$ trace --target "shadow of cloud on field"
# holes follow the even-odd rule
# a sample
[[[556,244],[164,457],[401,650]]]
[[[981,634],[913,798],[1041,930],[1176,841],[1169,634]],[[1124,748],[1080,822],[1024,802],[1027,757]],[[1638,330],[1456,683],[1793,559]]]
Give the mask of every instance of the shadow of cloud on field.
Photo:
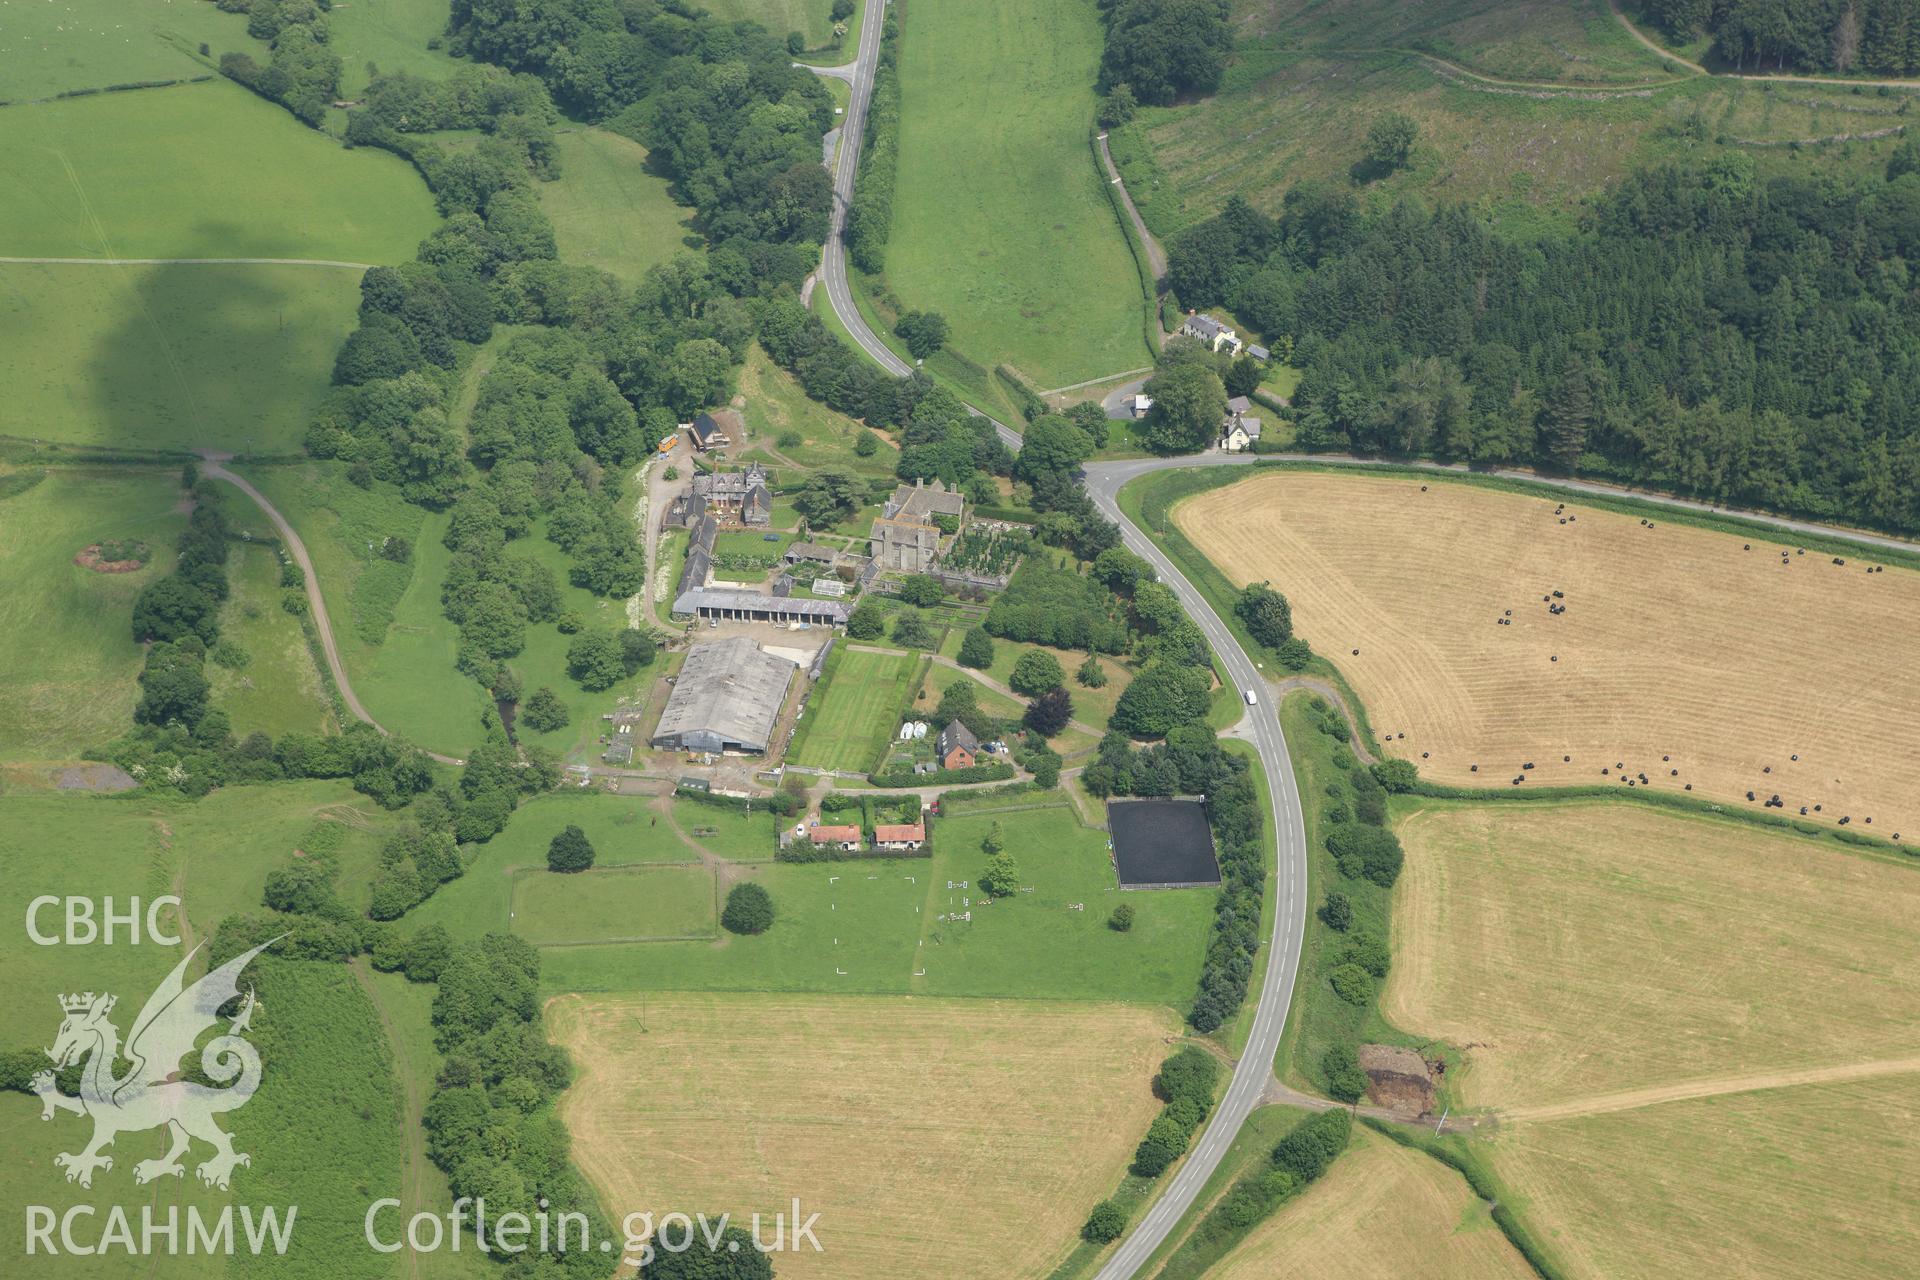
[[[85,420],[72,425],[99,445],[144,449],[220,448],[237,452],[296,452],[309,422],[327,392],[334,355],[356,321],[359,273],[345,269],[275,265],[178,264],[54,268],[97,318],[72,402]],[[52,304],[66,310],[73,300],[63,295]]]

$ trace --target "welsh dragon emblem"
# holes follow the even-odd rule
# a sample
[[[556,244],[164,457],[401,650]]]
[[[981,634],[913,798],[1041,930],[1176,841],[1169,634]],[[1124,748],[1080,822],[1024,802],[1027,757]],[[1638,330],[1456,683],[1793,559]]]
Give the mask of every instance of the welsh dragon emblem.
[[[101,1153],[119,1134],[166,1126],[171,1144],[164,1155],[134,1165],[135,1182],[143,1184],[160,1177],[184,1175],[181,1159],[196,1138],[215,1147],[215,1154],[195,1169],[202,1183],[226,1190],[235,1166],[251,1164],[248,1155],[235,1151],[231,1137],[216,1124],[217,1115],[242,1107],[258,1088],[262,1066],[256,1049],[244,1038],[256,1006],[251,987],[224,1032],[209,1040],[198,1056],[202,1071],[223,1089],[180,1078],[179,1065],[205,1031],[218,1024],[220,1007],[241,996],[237,980],[243,968],[271,942],[243,953],[186,987],[182,977],[199,948],[189,953],[151,995],[133,1023],[123,1050],[118,1030],[109,1019],[118,997],[90,992],[59,997],[65,1017],[48,1055],[59,1070],[86,1058],[77,1098],[59,1092],[53,1071],[41,1071],[33,1081],[45,1121],[61,1110],[92,1117],[95,1125],[92,1139],[81,1152],[55,1155],[68,1180],[90,1188],[95,1170],[112,1170],[113,1159]],[[131,1066],[116,1078],[114,1066],[122,1055]]]

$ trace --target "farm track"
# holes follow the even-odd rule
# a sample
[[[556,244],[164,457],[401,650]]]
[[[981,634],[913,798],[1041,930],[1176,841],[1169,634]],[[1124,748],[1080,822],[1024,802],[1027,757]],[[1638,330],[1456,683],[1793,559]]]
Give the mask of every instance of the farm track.
[[[1756,1073],[1675,1083],[1502,1111],[1501,1118],[1508,1121],[1547,1121],[1610,1114],[1681,1101],[1802,1086],[1853,1082],[1892,1076],[1920,1073],[1920,1056],[1821,1067]]]
[[[1147,255],[1150,272],[1156,283],[1165,276],[1167,269],[1167,258],[1163,247],[1148,229],[1125,184],[1111,156],[1107,131],[1103,130],[1097,135],[1098,150],[1110,184],[1117,187],[1130,222]]]
[[[384,734],[390,732],[376,720],[360,701],[341,660],[316,569],[303,541],[283,514],[253,484],[221,465],[229,456],[203,449],[201,469],[204,476],[229,482],[245,494],[269,519],[286,544],[289,553],[303,572],[306,597],[323,653],[343,703],[352,715]],[[457,765],[464,762],[456,758],[429,752],[430,757],[440,763]]]

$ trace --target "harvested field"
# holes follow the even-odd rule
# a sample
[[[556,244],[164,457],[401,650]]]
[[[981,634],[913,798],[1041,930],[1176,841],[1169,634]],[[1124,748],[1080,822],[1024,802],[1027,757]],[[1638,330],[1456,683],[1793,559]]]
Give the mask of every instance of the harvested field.
[[[1410,759],[1432,780],[1465,785],[1629,785],[1652,785],[1756,807],[1778,793],[1788,814],[1851,822],[1870,834],[1920,837],[1920,789],[1910,764],[1920,753],[1920,682],[1894,676],[1909,665],[1920,626],[1920,573],[1896,567],[1869,574],[1873,556],[1798,555],[1796,546],[1568,504],[1469,484],[1344,473],[1300,472],[1260,476],[1187,499],[1175,511],[1180,528],[1237,584],[1268,578],[1291,598],[1298,632],[1335,660],[1364,701],[1391,754]]]
[[[1920,871],[1825,842],[1604,801],[1502,808],[1439,803],[1416,813],[1398,828],[1409,855],[1395,897],[1393,969],[1382,994],[1382,1011],[1396,1026],[1470,1047],[1466,1072],[1450,1082],[1459,1103],[1522,1110],[1638,1089],[1820,1068],[1920,1055],[1920,959],[1911,946],[1912,923],[1920,917]]]
[[[1157,1106],[1148,1084],[1177,1025],[1168,1012],[1113,1005],[876,997],[656,994],[642,1007],[639,999],[564,996],[549,1006],[549,1031],[574,1057],[577,1081],[560,1102],[577,1161],[616,1220],[634,1210],[773,1213],[798,1194],[807,1212],[819,1212],[820,1253],[785,1254],[773,1260],[782,1278],[1043,1277],[1068,1252],[1088,1208],[1110,1191]]]
[[[1535,1274],[1494,1223],[1485,1204],[1477,1199],[1459,1174],[1435,1160],[1356,1126],[1348,1152],[1296,1201],[1282,1208],[1258,1228],[1211,1273],[1220,1280],[1267,1280],[1275,1276],[1427,1277],[1530,1278]]]
[[[1920,1079],[1911,1070],[1904,1075],[1728,1095],[1548,1123],[1521,1122],[1503,1126],[1492,1142],[1491,1163],[1509,1193],[1509,1203],[1546,1242],[1572,1280],[1689,1276],[1862,1280],[1909,1274],[1920,1251],[1920,1205],[1910,1190],[1920,1179]]]

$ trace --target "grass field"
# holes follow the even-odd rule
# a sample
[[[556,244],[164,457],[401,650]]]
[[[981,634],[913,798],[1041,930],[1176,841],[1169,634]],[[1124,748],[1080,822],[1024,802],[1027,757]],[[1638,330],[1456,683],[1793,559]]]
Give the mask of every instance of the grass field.
[[[0,382],[12,390],[0,407],[0,434],[34,440],[137,449],[219,448],[294,453],[327,385],[336,351],[355,324],[359,282],[353,272],[288,266],[232,265],[109,266],[0,264]]]
[[[448,6],[441,0],[356,0],[329,10],[326,21],[330,47],[342,60],[341,90],[344,97],[355,98],[367,87],[369,62],[385,73],[406,72],[441,80],[460,64],[443,51],[428,49],[429,42],[443,36],[449,20]]]
[[[1920,1174],[1920,1113],[1913,1074],[1720,1096],[1625,1112],[1504,1126],[1490,1145],[1491,1161],[1522,1218],[1545,1237],[1571,1280],[1712,1274],[1785,1280],[1812,1275],[1860,1280],[1907,1273],[1920,1246],[1920,1209],[1905,1191]]]
[[[403,1199],[403,1215],[422,1210],[444,1217],[449,1213],[453,1198],[444,1174],[431,1164],[418,1118],[432,1093],[441,1062],[431,1021],[431,1006],[438,984],[411,983],[398,973],[385,974],[374,971],[363,961],[355,967],[394,1053],[394,1075],[400,1087],[409,1141],[403,1145],[403,1178],[401,1190],[395,1193]],[[406,1265],[407,1280],[478,1280],[490,1274],[494,1264],[474,1249],[417,1254]]]
[[[1869,554],[1835,566],[1828,554],[1795,555],[1793,542],[1746,542],[1734,535],[1569,504],[1574,523],[1559,525],[1553,501],[1465,484],[1318,472],[1266,475],[1194,496],[1175,508],[1177,525],[1237,584],[1268,578],[1291,598],[1297,630],[1340,667],[1392,749],[1436,781],[1504,788],[1532,761],[1528,784],[1616,785],[1623,769],[1665,789],[1692,784],[1696,796],[1755,807],[1777,792],[1791,813],[1832,821],[1847,815],[1866,834],[1920,836],[1920,797],[1905,763],[1920,752],[1920,684],[1890,679],[1920,622],[1920,574],[1896,566],[1869,576]],[[1542,597],[1558,589],[1568,612],[1551,616]]]
[[[1376,1277],[1419,1276],[1530,1279],[1536,1274],[1495,1225],[1486,1204],[1475,1197],[1462,1177],[1436,1160],[1356,1126],[1347,1151],[1324,1176],[1256,1229],[1209,1274],[1219,1280],[1258,1280],[1278,1274],[1371,1276]]]
[[[777,924],[764,935],[706,941],[576,945],[550,949],[543,958],[542,985],[548,992],[666,990],[771,991],[1128,1001],[1184,1009],[1197,982],[1215,894],[1203,889],[1129,895],[1138,917],[1130,934],[1107,930],[1106,918],[1118,900],[1103,832],[1081,825],[1064,798],[1036,798],[1017,808],[975,811],[937,823],[933,858],[809,864],[772,863],[775,822],[764,814],[745,820],[715,807],[676,801],[668,819],[640,799],[582,794],[542,798],[521,809],[506,832],[480,849],[463,877],[443,887],[408,920],[443,924],[457,936],[472,937],[513,924],[514,867],[543,867],[547,842],[564,824],[577,823],[588,833],[602,862],[683,863],[705,851],[721,858],[754,858],[758,865],[723,868],[720,890],[743,878],[764,884],[774,900]],[[998,817],[1029,891],[988,907],[975,893],[944,886],[976,878],[985,861],[980,842]],[[541,940],[593,942],[596,937],[638,937],[642,932],[570,935],[566,924]],[[971,910],[972,922],[939,918]]]
[[[393,609],[393,625],[378,647],[360,646],[347,666],[356,690],[371,714],[392,731],[402,733],[430,750],[461,757],[480,739],[482,717],[490,704],[482,687],[456,670],[458,631],[442,612],[439,590],[452,556],[443,541],[447,518],[442,512],[427,515],[415,545],[412,574]]]
[[[0,132],[0,179],[20,196],[0,205],[0,256],[115,257],[289,257],[382,263],[406,261],[437,222],[430,194],[406,161],[376,149],[343,150],[334,140],[300,125],[288,112],[229,82],[216,82],[7,108],[7,128]]]
[[[1317,914],[1309,917],[1298,964],[1299,977],[1274,1065],[1277,1077],[1324,1095],[1329,1085],[1322,1060],[1331,1046],[1373,1043],[1419,1046],[1423,1043],[1383,1017],[1378,1000],[1359,1007],[1339,997],[1328,981],[1343,953],[1345,937],[1325,925]],[[1339,747],[1333,738],[1320,731],[1310,711],[1314,695],[1298,691],[1285,697],[1279,711],[1299,794],[1303,797],[1307,858],[1307,903],[1317,907],[1331,890],[1346,894],[1352,908],[1352,922],[1346,934],[1389,939],[1393,903],[1400,890],[1342,876],[1324,845],[1331,788],[1342,798],[1351,795],[1351,785],[1337,763]],[[1266,907],[1271,911],[1273,895],[1269,892]]]
[[[110,85],[210,75],[220,52],[244,51],[265,62],[267,46],[247,35],[245,16],[224,13],[203,0],[42,0],[8,6],[4,24],[0,24],[0,102],[21,103],[79,89],[99,89]],[[203,61],[196,52],[201,42],[211,45],[211,56]]]
[[[870,477],[894,476],[899,454],[886,432],[873,433],[882,446],[870,457],[862,458],[853,449],[863,425],[808,397],[793,376],[775,365],[757,344],[751,346],[739,376],[739,391],[746,401],[744,412],[749,440],[755,447],[747,451],[776,467],[782,457],[806,469],[835,468]],[[779,439],[789,433],[800,435],[801,444],[780,446]]]
[[[831,0],[706,0],[701,7],[722,20],[757,22],[777,37],[784,39],[790,31],[801,31],[809,49],[822,48],[831,38],[833,25],[830,19]],[[853,50],[849,47],[847,57],[851,61]]]
[[[912,689],[919,661],[913,655],[854,650],[844,640],[829,657],[821,679],[812,692],[788,755],[794,762],[834,770],[864,772],[873,768],[884,741],[896,729]]]
[[[1920,1070],[1920,963],[1905,940],[1920,909],[1920,870],[1808,838],[1770,833],[1719,820],[1654,812],[1604,801],[1502,808],[1422,801],[1399,827],[1409,858],[1396,897],[1393,937],[1398,958],[1382,996],[1382,1011],[1399,1025],[1473,1047],[1465,1076],[1449,1083],[1459,1101],[1521,1112],[1626,1092],[1710,1087],[1714,1081],[1908,1058]]]
[[[1066,1253],[1087,1209],[1110,1190],[1157,1104],[1147,1085],[1176,1023],[1161,1012],[1122,1006],[881,998],[680,995],[639,1000],[568,997],[549,1007],[549,1032],[571,1051],[581,1075],[560,1104],[580,1164],[614,1214],[684,1205],[743,1214],[787,1208],[793,1194],[822,1215],[817,1230],[824,1252],[784,1254],[773,1260],[781,1277],[1042,1276]]]
[[[849,864],[765,864],[736,875],[765,885],[774,901],[777,922],[767,933],[746,938],[725,934],[716,942],[566,947],[543,954],[542,985],[547,992],[670,990],[761,991],[906,994],[918,964],[917,945],[930,872],[926,862],[880,861]],[[423,909],[432,912],[443,906],[437,900]]]
[[[477,937],[486,932],[519,927],[515,915],[530,878],[543,879],[549,841],[567,825],[579,825],[595,848],[597,864],[611,877],[637,866],[696,870],[707,885],[706,932],[711,932],[711,876],[694,866],[705,854],[731,861],[768,861],[776,848],[777,820],[764,810],[750,816],[694,802],[646,796],[622,796],[595,790],[565,789],[527,801],[506,829],[487,844],[474,848],[466,875],[447,885],[407,919],[441,923],[458,936]],[[585,877],[558,877],[565,883],[537,890],[540,901],[572,902],[587,887],[602,883],[598,870]],[[596,941],[643,936],[665,936],[676,931],[620,930],[570,937],[564,929],[544,929],[537,941]],[[622,891],[628,904],[638,903],[644,894],[631,887]],[[761,868],[738,874],[759,876]]]
[[[923,715],[936,708],[944,691],[959,682],[973,685],[977,706],[988,715],[1009,720],[1019,719],[1025,710],[1023,704],[989,687],[980,680],[977,673],[957,671],[944,665],[931,665],[916,696],[915,711]],[[953,647],[957,632],[949,632],[942,647]]]
[[[254,467],[247,475],[300,531],[319,572],[343,659],[357,693],[380,724],[442,754],[461,756],[479,740],[481,719],[489,703],[484,690],[455,667],[459,632],[443,613],[439,592],[452,555],[442,543],[447,518],[407,504],[384,483],[364,491],[347,482],[338,463],[306,463],[293,467]],[[550,748],[569,760],[585,758],[601,730],[600,714],[611,708],[617,695],[645,685],[652,669],[609,693],[587,693],[565,673],[569,639],[550,623],[528,626],[524,651],[509,661],[528,691],[550,686],[569,710],[569,725],[547,733],[521,732],[521,740]],[[548,564],[559,583],[564,607],[579,612],[591,625],[612,628],[625,624],[619,601],[608,601],[567,583],[569,561],[538,526],[510,544],[508,552]],[[386,536],[406,537],[415,546],[411,562],[402,565],[380,558],[376,551]]]
[[[8,603],[0,615],[0,745],[0,760],[62,759],[115,738],[129,728],[142,656],[129,631],[133,601],[143,587],[171,568],[174,540],[186,521],[176,472],[54,469],[34,487],[0,500],[0,594]],[[144,569],[126,574],[97,573],[73,564],[73,555],[92,542],[132,537],[147,542],[154,557]]]
[[[155,1132],[123,1134],[113,1146],[114,1168],[97,1175],[91,1191],[65,1184],[53,1162],[55,1152],[78,1150],[89,1126],[72,1115],[43,1125],[36,1100],[13,1092],[0,1099],[0,1133],[12,1158],[0,1186],[24,1203],[46,1205],[59,1212],[71,1204],[123,1204],[137,1224],[139,1209],[153,1204],[156,1221],[164,1223],[169,1207],[194,1205],[206,1216],[227,1204],[261,1206],[300,1206],[285,1256],[237,1257],[224,1267],[157,1242],[150,1256],[92,1258],[35,1256],[23,1272],[34,1276],[185,1277],[270,1275],[295,1280],[379,1280],[406,1274],[402,1260],[367,1249],[360,1224],[368,1203],[399,1192],[401,1135],[389,1052],[368,1002],[343,965],[261,960],[247,972],[262,994],[251,1037],[268,1063],[258,1093],[221,1122],[251,1162],[234,1173],[231,1193],[202,1189],[191,1170],[210,1150],[196,1142],[184,1176],[136,1188],[131,1168],[136,1159],[160,1154],[163,1140]],[[123,1030],[177,949],[139,947],[159,971],[120,987]],[[0,1228],[0,1247],[26,1252],[19,1215]],[[33,993],[55,1018],[57,986]],[[53,1022],[41,1018],[34,1045],[49,1038]]]
[[[1021,655],[1034,648],[1049,653],[1061,664],[1073,703],[1075,719],[1104,730],[1120,695],[1131,679],[1131,672],[1114,659],[1103,656],[1098,661],[1108,677],[1105,685],[1097,689],[1081,685],[1074,674],[1089,656],[1086,652],[1015,643],[997,638],[994,642],[994,660],[985,673],[1005,685]],[[945,656],[956,658],[966,632],[957,628],[949,632],[939,651]],[[933,673],[935,683],[942,686],[956,673],[944,668]]]
[[[424,185],[399,158],[367,150],[348,152],[232,83],[219,82],[6,108],[8,127],[0,137],[0,178],[24,196],[0,208],[0,257],[300,258],[373,263],[405,260],[437,220]],[[0,265],[0,382],[16,390],[0,411],[0,436],[132,448],[192,448],[295,452],[329,377],[335,353],[354,323],[359,275],[349,268],[181,263],[166,265]]]
[[[566,825],[578,825],[589,838],[601,863],[614,864],[690,862],[699,856],[675,839],[671,825],[661,827],[646,797],[628,797],[592,790],[572,792],[565,791],[533,798],[517,811],[514,821],[487,846],[486,856],[502,866],[544,866],[548,840]],[[709,824],[721,818],[741,819],[723,810],[703,808],[690,817]]]
[[[1237,5],[1238,51],[1219,94],[1195,103],[1145,110],[1110,140],[1118,163],[1149,226],[1162,237],[1217,211],[1233,193],[1274,212],[1288,188],[1302,180],[1327,180],[1383,205],[1406,196],[1476,204],[1513,225],[1535,225],[1543,214],[1568,226],[1582,199],[1637,165],[1675,161],[1697,163],[1726,148],[1751,153],[1762,175],[1880,169],[1898,136],[1790,148],[1789,143],[1895,130],[1904,123],[1904,100],[1821,86],[1769,85],[1679,74],[1625,33],[1602,0],[1532,0],[1518,4],[1454,0],[1408,6],[1385,0],[1255,0]],[[1371,123],[1389,112],[1407,114],[1421,129],[1412,164],[1385,178],[1357,172]]]
[[[346,877],[368,878],[385,818],[341,782],[223,789],[195,803],[57,795],[13,795],[0,805],[0,905],[19,926],[31,898],[43,895],[111,898],[123,910],[129,898],[174,893],[184,899],[187,943],[205,939],[224,915],[257,908],[267,874],[285,862],[317,819],[346,818],[352,830],[340,853]],[[391,1195],[397,1135],[384,1050],[363,1006],[337,984],[345,969],[315,974],[302,965],[266,984],[256,1029],[282,1046],[255,1099],[230,1124],[240,1149],[254,1155],[254,1165],[235,1174],[235,1203],[303,1205],[294,1248],[273,1274],[297,1277],[398,1275],[392,1259],[373,1257],[357,1244],[359,1213],[346,1208],[348,1197]],[[56,994],[89,989],[119,994],[123,1032],[147,993],[183,953],[165,945],[127,945],[122,933],[111,946],[35,946],[18,926],[1,949],[10,979],[0,999],[0,1042],[19,1049],[48,1044],[60,1016]],[[74,1149],[83,1123],[71,1117],[43,1125],[35,1101],[12,1092],[0,1097],[0,1140],[12,1154],[0,1184],[20,1204],[135,1203],[130,1158],[159,1152],[151,1134],[128,1134],[115,1147],[116,1163],[89,1191],[67,1186],[52,1163],[53,1152]],[[138,1191],[138,1201],[218,1208],[229,1197],[202,1191],[191,1175]],[[97,1260],[34,1260],[35,1275],[133,1274]],[[139,1275],[207,1275],[205,1258],[139,1260]],[[0,1248],[23,1249],[22,1218],[0,1229]],[[57,913],[43,913],[42,923],[58,930]],[[353,1255],[328,1266],[330,1250]]]
[[[52,992],[89,987],[128,991],[143,981],[150,983],[179,959],[163,946],[128,946],[122,933],[112,946],[64,947],[31,945],[23,926],[29,901],[40,895],[113,896],[121,907],[130,896],[180,895],[194,938],[204,938],[230,913],[258,909],[267,876],[285,863],[317,820],[345,820],[350,832],[340,852],[343,885],[350,877],[371,878],[381,834],[391,823],[343,782],[295,782],[273,785],[222,789],[192,804],[137,796],[119,799],[57,794],[11,795],[0,808],[0,904],[18,926],[5,952],[12,982],[0,1004],[0,1041],[14,1046],[47,1042],[44,1013],[54,1009]],[[44,916],[43,925],[58,929],[57,911]]]
[[[1217,893],[1204,888],[1127,893],[1124,899],[1137,913],[1132,930],[1119,934],[1107,927],[1107,919],[1120,901],[1104,831],[1083,826],[1065,798],[1021,798],[1046,808],[968,809],[937,824],[927,903],[914,990],[938,995],[1017,994],[1066,999],[1121,999],[1157,1002],[1185,1010],[1197,986]],[[1020,872],[1021,892],[988,905],[973,891],[942,886],[975,881],[988,860],[981,843],[997,819]],[[971,911],[972,921],[953,921],[953,913]]]
[[[222,613],[221,639],[238,645],[247,654],[247,665],[235,671],[207,663],[216,705],[230,716],[236,737],[259,729],[276,737],[290,730],[321,733],[335,724],[300,622],[281,607],[280,562],[275,550],[261,544],[237,548],[228,565],[232,594]]]
[[[512,899],[514,930],[535,945],[563,945],[713,936],[717,929],[713,872],[703,867],[658,865],[626,867],[603,866],[578,874],[560,875],[539,867],[517,876]]]
[[[585,127],[568,129],[557,134],[562,177],[557,181],[536,184],[541,206],[553,223],[561,258],[570,264],[596,267],[629,282],[637,282],[649,268],[691,251],[685,243],[691,210],[672,202],[665,180],[644,171],[647,149],[618,134]]]
[[[244,473],[299,531],[314,562],[342,655],[358,691],[361,675],[394,622],[398,604],[414,580],[423,537],[424,510],[405,502],[396,487],[378,482],[364,490],[346,481],[344,463],[309,461],[297,465],[252,467]],[[414,561],[402,564],[376,554],[387,537],[402,537],[418,549]]]
[[[894,224],[886,258],[886,278],[904,308],[940,311],[951,326],[950,345],[985,369],[1002,362],[1016,368],[1039,388],[1052,388],[1146,363],[1136,268],[1092,157],[1088,137],[1094,103],[1092,84],[1102,36],[1094,7],[1084,0],[1038,7],[1004,1],[922,0],[906,18],[901,39],[902,122]]]
[[[1413,7],[1391,0],[1241,0],[1235,7],[1235,35],[1246,40],[1281,35],[1304,44],[1325,48],[1416,47],[1489,76],[1516,81],[1601,86],[1665,79],[1667,64],[1636,41],[1612,17],[1604,0],[1445,0]]]

